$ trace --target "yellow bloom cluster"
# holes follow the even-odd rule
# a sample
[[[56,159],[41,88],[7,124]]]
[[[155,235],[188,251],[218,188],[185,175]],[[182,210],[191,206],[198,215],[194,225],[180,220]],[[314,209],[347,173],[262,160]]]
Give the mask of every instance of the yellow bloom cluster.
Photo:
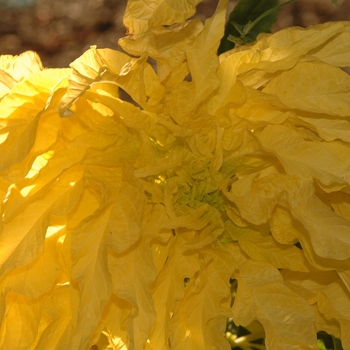
[[[124,18],[129,34],[119,42],[127,53],[92,47],[66,69],[44,69],[36,53],[0,57],[0,196],[1,200],[0,245],[0,348],[4,350],[35,349],[154,349],[230,349],[224,335],[226,319],[232,317],[236,324],[247,326],[257,319],[264,326],[267,349],[317,349],[315,332],[323,330],[341,339],[344,350],[350,350],[350,77],[343,69],[350,63],[350,22],[327,23],[306,29],[290,28],[271,35],[261,35],[255,43],[234,49],[217,57],[216,51],[223,34],[227,1],[220,1],[216,13],[204,23],[197,19],[187,20],[194,12],[198,0],[129,1]],[[230,283],[234,278],[238,285],[232,307]]]

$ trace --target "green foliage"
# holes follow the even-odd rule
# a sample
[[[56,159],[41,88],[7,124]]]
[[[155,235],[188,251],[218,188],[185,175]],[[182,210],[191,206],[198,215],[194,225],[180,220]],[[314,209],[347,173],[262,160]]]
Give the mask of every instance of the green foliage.
[[[340,340],[334,336],[330,335],[327,333],[323,331],[319,332],[318,332],[317,336],[318,338],[317,343],[319,350],[343,350]]]
[[[236,47],[234,46],[255,41],[257,36],[261,33],[266,33],[270,32],[272,25],[275,23],[279,9],[284,6],[297,0],[290,0],[280,4],[278,0],[240,0],[231,13],[225,28],[225,33],[222,39],[217,53],[220,54]],[[338,5],[336,0],[332,0],[333,5]]]
[[[234,48],[235,43],[227,38],[231,37],[241,38],[242,31],[251,23],[252,23],[265,13],[271,10],[274,10],[269,13],[257,23],[255,25],[245,37],[245,42],[254,41],[257,35],[262,32],[269,32],[271,27],[276,20],[278,11],[278,0],[240,0],[231,13],[225,28],[225,33],[218,50],[219,54]]]

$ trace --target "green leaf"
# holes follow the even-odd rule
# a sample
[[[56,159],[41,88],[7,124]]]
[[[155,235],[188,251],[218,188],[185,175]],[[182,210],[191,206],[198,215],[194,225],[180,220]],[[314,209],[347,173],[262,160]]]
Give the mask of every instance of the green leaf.
[[[342,346],[341,341],[337,338],[333,336],[332,337],[334,346],[334,350],[342,350]]]
[[[218,51],[219,54],[234,48],[235,44],[227,38],[231,35],[237,38],[241,37],[241,34],[237,28],[242,30],[248,23],[254,21],[267,11],[268,11],[278,6],[278,0],[240,0],[237,5],[231,13],[227,24],[226,24],[224,37],[222,39]],[[275,21],[278,13],[278,7],[275,10],[260,20],[246,37],[249,42],[254,41],[258,34],[265,32],[269,32],[272,25]],[[237,24],[235,26],[231,23]]]
[[[327,348],[326,348],[324,343],[323,340],[319,339],[318,338],[317,343],[319,350],[327,350]]]

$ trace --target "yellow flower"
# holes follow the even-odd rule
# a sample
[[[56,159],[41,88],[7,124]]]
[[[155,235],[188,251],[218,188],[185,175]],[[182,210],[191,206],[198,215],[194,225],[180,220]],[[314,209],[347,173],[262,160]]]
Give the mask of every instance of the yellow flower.
[[[316,332],[322,330],[341,338],[343,345],[350,344],[350,123],[350,76],[342,70],[350,60],[350,22],[327,23],[306,29],[290,28],[272,35],[261,35],[255,43],[232,50],[218,57],[216,51],[224,30],[226,1],[220,1],[215,15],[203,24],[199,19],[188,20],[198,2],[177,0],[172,7],[160,0],[148,6],[136,1],[129,1],[124,20],[130,34],[119,42],[127,53],[92,47],[66,69],[43,69],[35,53],[26,53],[19,57],[5,56],[0,61],[1,132],[0,137],[0,193],[2,201],[2,219],[0,229],[0,349],[87,349],[95,345],[100,349],[230,349],[223,335],[227,318],[232,317],[235,323],[247,326],[257,319],[265,329],[267,349],[297,348],[316,349]],[[231,311],[230,278],[239,283]]]

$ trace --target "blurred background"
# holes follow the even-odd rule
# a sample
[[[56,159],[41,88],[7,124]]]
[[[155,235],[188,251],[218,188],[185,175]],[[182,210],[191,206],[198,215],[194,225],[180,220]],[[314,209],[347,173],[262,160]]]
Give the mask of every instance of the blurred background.
[[[16,55],[29,49],[38,52],[45,67],[66,67],[92,45],[102,48],[118,49],[118,39],[125,35],[122,19],[127,0],[0,0],[0,54],[7,54]],[[338,5],[333,5],[331,0],[299,0],[286,6],[280,10],[278,19],[273,28],[273,32],[289,26],[300,26],[305,27],[314,24],[338,20],[350,20],[350,0],[337,0]],[[218,0],[204,0],[198,7],[198,12],[196,16],[204,20],[213,14]],[[234,7],[238,0],[230,0],[230,10]]]

